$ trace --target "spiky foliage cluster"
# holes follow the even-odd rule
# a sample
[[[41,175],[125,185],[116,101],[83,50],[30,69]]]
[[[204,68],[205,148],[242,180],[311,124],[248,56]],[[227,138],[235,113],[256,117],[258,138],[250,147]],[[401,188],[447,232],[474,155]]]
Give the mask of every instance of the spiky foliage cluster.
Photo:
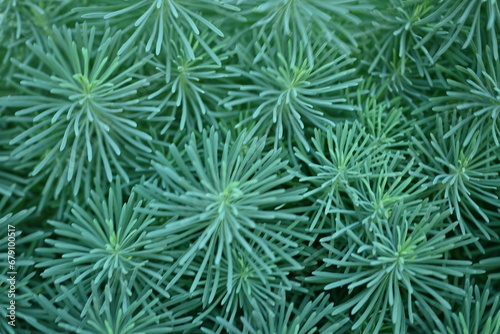
[[[338,46],[332,47],[318,39],[309,45],[313,50],[314,64],[307,61],[304,43],[285,38],[274,32],[271,40],[264,41],[264,49],[260,41],[249,43],[250,48],[238,45],[239,66],[233,66],[227,70],[238,73],[248,84],[239,85],[233,88],[224,106],[231,109],[237,106],[240,111],[248,104],[248,116],[236,126],[242,126],[255,119],[254,132],[263,130],[274,135],[275,143],[285,138],[291,145],[297,137],[301,144],[309,148],[304,132],[306,128],[313,127],[325,130],[328,125],[334,124],[332,118],[341,115],[344,110],[354,110],[353,106],[345,104],[346,100],[343,94],[346,89],[357,85],[360,79],[352,77],[354,59],[338,54]],[[259,60],[253,60],[253,55]]]
[[[498,147],[485,139],[485,128],[473,124],[464,123],[453,114],[453,119],[437,118],[436,123],[436,129],[427,134],[417,125],[416,129],[420,139],[414,139],[415,143],[414,151],[423,169],[420,173],[414,173],[420,177],[428,180],[423,184],[436,199],[446,200],[455,217],[459,221],[462,232],[471,232],[476,229],[489,238],[491,236],[498,237],[494,230],[489,227],[490,218],[499,216],[497,210],[490,211],[489,203],[495,208],[500,205],[497,189],[500,185],[498,178],[500,167],[497,160],[499,152]],[[449,132],[450,124],[463,124],[459,127],[455,127],[456,132]],[[470,131],[477,127],[478,131]],[[474,226],[469,226],[472,222]]]
[[[465,49],[474,43],[480,46],[490,44],[493,48],[492,52],[495,60],[499,60],[498,41],[497,33],[500,28],[500,9],[497,0],[476,0],[470,1],[460,0],[458,1],[447,0],[436,3],[435,12],[431,15],[433,20],[437,20],[433,30],[428,33],[433,36],[439,30],[445,28],[446,36],[445,42],[441,45],[437,55],[442,55],[452,44],[457,44]]]
[[[153,51],[157,55],[163,51],[168,53],[171,39],[177,40],[189,60],[194,60],[196,56],[188,37],[190,32],[194,32],[194,38],[208,53],[213,51],[200,33],[200,29],[207,28],[216,35],[223,37],[223,32],[213,23],[204,16],[209,13],[232,15],[228,10],[237,10],[237,7],[211,0],[204,0],[195,2],[174,0],[142,0],[134,3],[111,0],[100,2],[98,6],[81,9],[90,12],[83,15],[84,18],[96,18],[114,21],[118,24],[122,23],[133,31],[130,36],[119,48],[118,54],[122,54],[132,47],[136,42],[141,41],[145,43],[145,52]]]
[[[173,121],[177,120],[179,129],[182,130],[186,127],[191,130],[196,129],[201,132],[207,123],[216,126],[215,111],[225,95],[226,90],[223,79],[230,75],[222,70],[221,62],[227,60],[228,54],[215,54],[220,53],[224,43],[216,45],[221,41],[207,31],[203,31],[202,35],[206,40],[207,45],[214,45],[212,51],[205,50],[200,43],[193,43],[193,58],[173,40],[165,42],[171,45],[172,50],[166,55],[159,55],[150,62],[164,81],[157,80],[157,90],[149,95],[148,99],[157,98],[163,100],[159,106],[159,113],[155,118],[165,124],[160,133],[165,133]],[[194,41],[194,33],[190,33],[190,42]],[[214,80],[219,80],[219,85],[213,85]]]
[[[10,58],[13,57],[22,60],[30,59],[29,52],[25,47],[25,43],[34,39],[40,31],[46,33],[50,30],[51,25],[71,20],[71,14],[67,14],[71,9],[67,7],[68,3],[60,0],[51,0],[40,2],[23,1],[13,0],[0,0],[0,78],[6,81],[9,80],[14,71],[10,63]],[[1,87],[2,91],[10,86],[6,82]]]
[[[98,287],[105,285],[127,285],[126,281],[135,280],[153,282],[161,278],[160,274],[166,264],[173,260],[170,256],[162,254],[163,247],[158,246],[153,248],[146,247],[154,241],[146,238],[150,225],[154,223],[154,218],[139,213],[135,210],[143,205],[142,201],[137,201],[135,192],[131,194],[126,203],[124,203],[119,183],[110,190],[107,200],[103,202],[102,193],[93,191],[87,205],[87,210],[75,203],[72,206],[71,212],[68,216],[68,222],[54,221],[48,221],[55,229],[58,239],[47,239],[46,243],[54,247],[37,249],[42,254],[56,257],[40,263],[36,267],[45,268],[42,274],[44,278],[52,277],[58,283],[70,281],[74,284],[94,285]],[[75,240],[84,238],[86,244],[75,245]],[[77,270],[68,264],[78,265]],[[153,286],[159,291],[163,291],[160,287]]]
[[[276,32],[282,36],[290,36],[294,42],[304,41],[308,59],[313,63],[315,58],[311,36],[319,36],[323,42],[330,42],[336,45],[342,53],[350,53],[358,46],[356,36],[358,32],[357,26],[362,22],[362,14],[373,9],[373,5],[355,0],[335,0],[327,2],[316,0],[273,0],[263,3],[252,0],[241,3],[243,10],[247,11],[247,18],[253,23],[251,27],[261,36],[272,36],[271,32]]]
[[[127,333],[148,332],[160,332],[166,328],[185,329],[197,325],[192,316],[183,316],[183,308],[191,302],[183,306],[178,305],[187,297],[182,289],[174,289],[169,294],[162,283],[162,277],[173,259],[163,251],[167,248],[148,236],[155,222],[154,218],[138,211],[144,204],[133,191],[125,200],[119,181],[111,187],[107,196],[101,189],[92,192],[89,200],[83,208],[74,202],[66,221],[48,221],[54,228],[55,238],[46,238],[46,242],[49,247],[40,247],[36,251],[46,257],[35,266],[43,269],[42,277],[55,284],[55,288],[48,296],[42,295],[36,301],[53,316],[63,317],[58,326],[70,331],[95,332],[107,332],[109,327],[114,332]],[[68,302],[74,307],[68,311],[63,305]],[[71,303],[71,299],[87,301],[83,303]],[[75,326],[75,319],[81,319],[82,325]]]
[[[500,66],[498,60],[494,60],[492,51],[498,49],[487,46],[483,58],[479,53],[474,60],[472,68],[457,65],[455,69],[443,69],[449,76],[448,82],[450,87],[445,96],[437,97],[432,100],[440,104],[433,108],[437,111],[459,110],[463,120],[446,134],[447,137],[458,128],[465,126],[473,121],[475,125],[471,132],[476,132],[477,127],[484,127],[483,131],[489,131],[496,145],[500,146],[500,97],[498,94],[500,90]]]
[[[42,193],[45,197],[58,196],[69,182],[73,184],[72,194],[77,195],[83,183],[88,186],[94,169],[103,169],[108,182],[117,174],[128,181],[127,165],[133,165],[134,150],[150,151],[143,143],[152,137],[137,128],[138,114],[155,112],[155,107],[139,106],[137,91],[148,84],[147,79],[139,79],[132,75],[145,63],[138,61],[131,65],[125,62],[134,55],[135,49],[130,49],[126,54],[115,56],[121,33],[114,33],[108,28],[100,37],[94,28],[76,25],[74,29],[54,27],[51,36],[33,45],[27,45],[39,61],[37,68],[23,63],[15,62],[21,71],[15,76],[21,80],[19,90],[27,94],[2,97],[1,105],[17,109],[13,121],[31,125],[23,132],[11,140],[9,144],[17,146],[10,155],[32,166],[31,176],[43,175],[41,181],[46,184]]]
[[[406,210],[400,202],[390,214],[390,219],[381,219],[372,226],[372,233],[360,238],[357,232],[358,224],[353,224],[339,229],[330,237],[323,238],[323,246],[331,253],[324,260],[326,267],[321,267],[307,280],[324,284],[327,290],[343,286],[347,287],[349,294],[356,292],[354,297],[348,299],[334,308],[333,315],[348,310],[357,317],[351,329],[355,330],[366,323],[363,332],[378,332],[383,324],[383,316],[373,317],[373,314],[389,314],[396,333],[407,332],[407,321],[414,323],[414,312],[418,314],[417,309],[425,309],[430,317],[437,318],[437,310],[450,309],[449,299],[463,295],[465,291],[454,286],[450,277],[476,273],[478,272],[467,267],[472,263],[468,261],[448,259],[445,252],[473,241],[467,236],[445,237],[457,224],[452,224],[437,233],[433,233],[433,227],[441,222],[448,213],[434,213],[439,208],[419,205],[412,210]],[[336,266],[341,271],[333,272],[328,271],[328,266]],[[447,300],[441,296],[447,295]]]
[[[203,290],[202,300],[205,305],[219,304],[227,306],[224,313],[234,319],[236,310],[241,307],[245,311],[252,309],[250,302],[254,300],[258,305],[256,312],[277,297],[262,287],[264,283],[269,290],[272,286],[290,286],[286,274],[291,270],[299,270],[303,267],[292,257],[299,252],[297,241],[293,238],[307,239],[307,236],[292,230],[298,227],[297,223],[306,220],[284,205],[299,202],[305,189],[301,187],[283,187],[294,179],[287,169],[287,161],[282,161],[280,150],[264,151],[266,139],[250,138],[244,132],[234,139],[229,132],[222,145],[219,135],[212,127],[209,133],[203,131],[201,148],[194,135],[186,145],[184,158],[175,144],[170,148],[171,160],[161,155],[152,163],[160,179],[144,183],[141,193],[152,202],[144,211],[166,220],[165,225],[148,235],[161,239],[157,246],[166,245],[173,252],[179,249],[179,240],[188,247],[182,250],[168,274],[175,273],[174,277],[168,279],[167,289],[173,287],[181,277],[194,275],[190,289],[191,294],[199,289]]]
[[[420,331],[432,333],[479,333],[483,334],[498,333],[500,330],[500,296],[494,292],[491,286],[491,281],[489,280],[482,286],[478,285],[472,280],[468,279],[465,284],[466,295],[451,306],[458,311],[451,313],[444,314],[444,319],[433,319],[429,318],[425,319],[419,319],[419,325],[415,328]]]
[[[269,312],[263,316],[256,312],[252,312],[252,316],[240,319],[244,325],[243,330],[237,327],[233,324],[221,318],[217,318],[217,321],[222,324],[226,331],[237,334],[256,334],[260,333],[265,334],[278,333],[289,334],[293,333],[302,334],[314,332],[331,333],[343,330],[348,319],[339,317],[334,317],[328,316],[332,313],[333,307],[333,303],[329,303],[327,295],[323,293],[314,299],[309,297],[302,300],[287,301],[285,293],[281,293],[279,297],[279,303]],[[320,325],[324,319],[328,319],[326,323],[322,326]],[[297,308],[296,304],[299,304]]]
[[[497,0],[201,0],[68,0],[0,0],[0,229],[0,249],[4,265],[0,269],[1,333],[202,333],[259,334],[340,333],[463,333],[500,334],[500,122],[499,9]],[[16,328],[8,323],[11,302],[16,304]],[[11,296],[11,275],[15,276],[15,297]],[[15,249],[8,245],[15,235]]]
[[[39,260],[35,253],[35,249],[43,244],[43,240],[48,237],[49,233],[39,229],[34,229],[29,225],[35,211],[35,207],[19,210],[19,200],[9,205],[7,201],[7,196],[0,201],[0,227],[5,233],[1,240],[2,261],[5,265],[0,272],[1,283],[0,288],[0,302],[4,306],[0,312],[5,321],[0,326],[2,332],[11,334],[18,333],[30,333],[40,318],[40,310],[32,310],[33,303],[37,293],[32,287],[42,283],[38,278],[34,265]],[[15,308],[16,326],[9,325],[11,311],[7,308],[11,306],[11,300],[15,300]],[[12,242],[16,244],[12,249]]]

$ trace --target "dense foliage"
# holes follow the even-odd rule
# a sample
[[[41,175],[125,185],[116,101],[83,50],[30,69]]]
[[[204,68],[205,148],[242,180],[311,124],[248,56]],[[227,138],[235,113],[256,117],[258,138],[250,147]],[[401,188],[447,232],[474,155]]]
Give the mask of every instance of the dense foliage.
[[[63,0],[0,0],[0,250],[3,261],[0,270],[0,333],[227,333],[242,334],[371,333],[500,334],[500,2],[494,0]],[[15,328],[7,315],[15,301]],[[15,233],[15,250],[7,243]],[[15,298],[12,293],[12,274],[15,278]]]

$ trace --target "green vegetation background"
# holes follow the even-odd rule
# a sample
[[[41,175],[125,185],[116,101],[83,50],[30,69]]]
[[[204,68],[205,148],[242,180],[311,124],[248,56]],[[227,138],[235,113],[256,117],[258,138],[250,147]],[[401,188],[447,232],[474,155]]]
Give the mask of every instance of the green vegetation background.
[[[495,0],[98,0],[0,0],[0,213],[2,265],[0,269],[0,332],[5,333],[358,333],[500,333],[500,115],[500,3]],[[8,325],[7,225],[16,226],[16,328]]]

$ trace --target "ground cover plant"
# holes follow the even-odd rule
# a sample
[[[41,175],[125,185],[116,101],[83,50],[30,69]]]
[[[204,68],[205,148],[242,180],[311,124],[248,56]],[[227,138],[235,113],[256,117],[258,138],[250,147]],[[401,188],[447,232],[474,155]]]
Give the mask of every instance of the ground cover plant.
[[[0,0],[0,302],[0,333],[220,333],[249,334],[364,333],[500,334],[500,3],[495,0],[31,0]]]

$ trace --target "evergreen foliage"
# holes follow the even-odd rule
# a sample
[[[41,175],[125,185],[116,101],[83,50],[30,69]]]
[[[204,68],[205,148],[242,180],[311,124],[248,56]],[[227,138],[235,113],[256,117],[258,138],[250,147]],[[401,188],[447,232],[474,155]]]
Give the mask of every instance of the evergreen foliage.
[[[3,265],[0,269],[0,333],[208,333],[251,334],[373,333],[500,334],[500,9],[498,0],[102,0],[0,0],[0,250]],[[15,302],[15,328],[9,321],[11,303]]]

